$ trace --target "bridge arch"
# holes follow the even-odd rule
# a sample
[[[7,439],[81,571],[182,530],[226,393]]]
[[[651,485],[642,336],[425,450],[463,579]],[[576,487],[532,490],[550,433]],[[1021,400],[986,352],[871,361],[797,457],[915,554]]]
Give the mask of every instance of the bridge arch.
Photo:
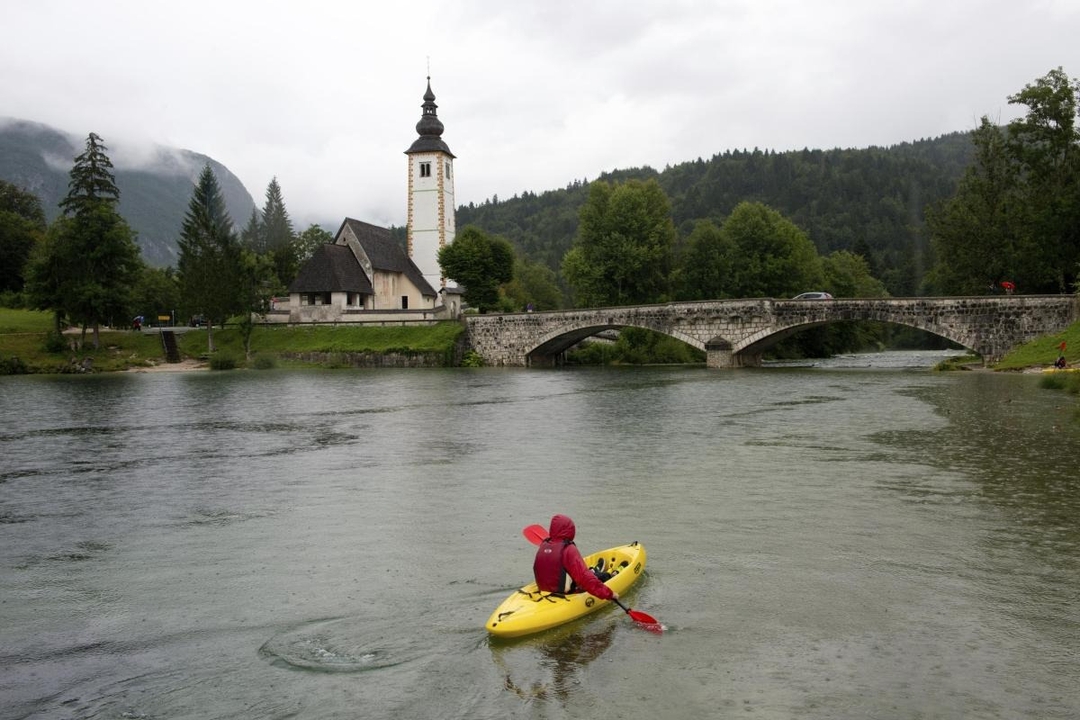
[[[579,324],[554,330],[541,337],[537,345],[526,353],[527,366],[544,366],[556,364],[567,350],[584,340],[610,330],[618,331],[630,327],[656,331],[684,342],[705,352],[706,346],[697,338],[687,335],[678,329],[661,329],[631,322],[618,323],[608,322],[599,325],[594,322],[584,321]]]
[[[929,321],[926,316],[907,313],[884,312],[879,309],[855,308],[843,312],[841,317],[817,318],[811,320],[799,319],[792,321],[781,321],[776,327],[752,333],[731,347],[732,353],[739,357],[739,366],[759,365],[764,352],[787,338],[812,328],[848,322],[879,322],[907,327],[927,332],[960,345],[973,352],[981,354],[978,340],[966,325],[947,326],[939,322]]]
[[[758,364],[763,351],[780,340],[806,328],[840,322],[867,320],[886,322],[920,329],[953,341],[981,355],[986,363],[994,363],[1016,344],[1061,330],[1079,317],[1077,297],[1073,295],[1046,296],[1002,296],[938,298],[879,298],[800,301],[769,298],[694,302],[560,311],[466,316],[468,344],[491,365],[548,365],[556,363],[570,346],[602,331],[633,327],[656,331],[706,351],[709,367],[735,367]]]

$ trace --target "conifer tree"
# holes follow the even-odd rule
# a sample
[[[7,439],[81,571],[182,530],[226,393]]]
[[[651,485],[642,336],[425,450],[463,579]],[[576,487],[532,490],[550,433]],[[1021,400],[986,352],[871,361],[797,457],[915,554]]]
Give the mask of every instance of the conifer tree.
[[[203,314],[207,318],[209,350],[213,352],[212,325],[225,323],[228,317],[241,311],[241,249],[239,240],[233,229],[216,176],[207,163],[195,187],[182,225],[179,245],[178,271],[182,305],[193,313]]]
[[[107,149],[99,136],[91,132],[87,139],[84,152],[77,156],[70,174],[68,195],[58,203],[67,215],[77,215],[81,212],[103,205],[114,208],[118,204],[120,193],[112,173],[113,164],[106,154]]]
[[[94,347],[100,346],[99,328],[102,323],[126,323],[131,293],[143,266],[134,233],[117,211],[120,193],[111,170],[112,164],[106,153],[107,148],[95,133],[90,133],[83,153],[77,156],[70,174],[69,193],[60,203],[65,215],[57,220],[44,250],[35,257],[30,272],[31,294],[37,305],[52,309],[66,318],[82,325],[84,336],[87,326],[93,327]]]
[[[261,217],[261,245],[264,253],[268,253],[272,260],[280,286],[287,287],[295,277],[298,270],[296,240],[290,217],[286,209],[280,186],[274,176],[266,189],[266,198]]]
[[[246,248],[260,254],[266,254],[267,250],[263,245],[263,237],[261,221],[258,210],[252,207],[252,212],[247,224],[241,231],[240,238]]]

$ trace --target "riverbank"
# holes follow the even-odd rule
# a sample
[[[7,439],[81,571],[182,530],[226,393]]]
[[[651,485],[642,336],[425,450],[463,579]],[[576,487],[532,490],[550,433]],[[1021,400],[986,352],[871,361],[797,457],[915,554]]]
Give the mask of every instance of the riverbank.
[[[125,372],[144,373],[175,372],[185,372],[205,370],[209,370],[209,363],[202,361],[188,358],[176,363],[163,362],[146,366],[126,368]]]
[[[100,348],[91,348],[89,332],[84,343],[81,331],[59,334],[52,331],[52,315],[36,311],[0,309],[0,374],[56,374],[123,371],[140,372],[169,372],[214,369],[293,367],[444,367],[468,364],[464,324],[452,321],[420,326],[256,326],[251,337],[250,352],[245,352],[242,335],[238,327],[216,328],[212,331],[214,351],[209,350],[208,329],[178,329],[176,334],[181,363],[166,363],[160,331],[150,328],[141,331],[121,330],[102,330]],[[1037,339],[1015,349],[990,369],[1000,371],[1039,372],[1051,366],[1064,342],[1066,361],[1071,368],[1080,364],[1080,322],[1060,333]],[[937,369],[971,369],[981,362],[969,356]]]
[[[169,372],[213,369],[291,367],[435,367],[461,364],[464,351],[464,325],[458,322],[443,322],[432,325],[398,326],[257,326],[252,333],[249,351],[245,349],[241,331],[235,325],[223,328],[176,329],[175,336],[181,359],[180,363],[167,363],[160,329],[146,328],[141,331],[101,329],[99,348],[92,347],[92,333],[71,332],[57,333],[52,328],[52,315],[35,311],[2,309],[0,313],[0,374],[66,374],[96,372]],[[209,348],[212,331],[213,351]]]

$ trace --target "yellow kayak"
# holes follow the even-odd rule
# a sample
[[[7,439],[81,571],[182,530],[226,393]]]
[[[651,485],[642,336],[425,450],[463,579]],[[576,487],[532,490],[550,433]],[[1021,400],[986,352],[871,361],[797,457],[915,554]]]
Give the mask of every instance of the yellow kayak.
[[[485,626],[489,633],[498,637],[518,637],[547,630],[579,618],[595,611],[610,603],[584,592],[565,595],[552,594],[540,592],[534,582],[515,591],[500,604],[490,616]],[[636,542],[608,549],[584,557],[587,567],[595,567],[600,559],[604,559],[604,569],[615,574],[604,583],[621,596],[641,577],[646,563],[646,551],[642,544]]]

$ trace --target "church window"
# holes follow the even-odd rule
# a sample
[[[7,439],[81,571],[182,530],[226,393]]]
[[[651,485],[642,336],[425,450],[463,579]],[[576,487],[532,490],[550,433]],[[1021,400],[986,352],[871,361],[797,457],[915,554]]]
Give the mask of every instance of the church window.
[[[445,163],[445,176],[448,180],[451,176],[451,165],[449,161]]]
[[[431,177],[431,162],[420,162],[420,177]]]

